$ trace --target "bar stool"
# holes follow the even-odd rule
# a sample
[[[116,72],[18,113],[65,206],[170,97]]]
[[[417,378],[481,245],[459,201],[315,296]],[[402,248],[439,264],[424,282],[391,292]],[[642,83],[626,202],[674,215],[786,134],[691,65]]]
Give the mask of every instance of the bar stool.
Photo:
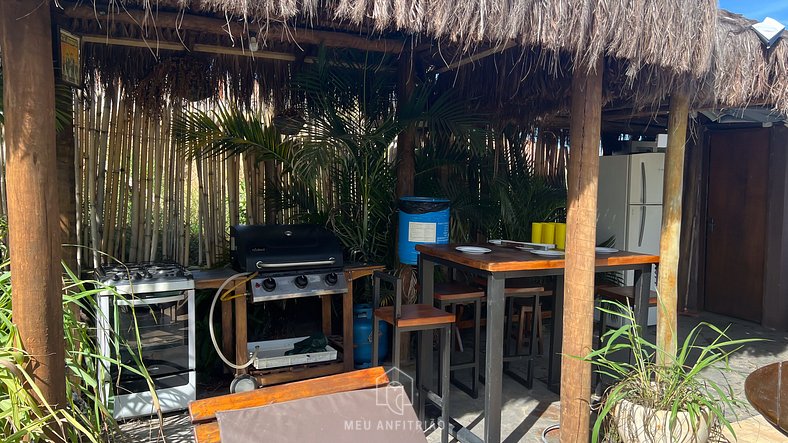
[[[392,325],[392,363],[394,367],[399,369],[400,359],[400,333],[410,331],[423,332],[440,330],[442,344],[440,353],[441,367],[441,395],[426,391],[422,385],[423,381],[419,380],[417,386],[419,406],[418,410],[421,420],[425,419],[424,414],[427,397],[441,409],[441,416],[444,424],[441,435],[441,442],[448,443],[449,419],[450,363],[451,339],[451,330],[455,323],[455,315],[430,305],[422,304],[414,304],[402,305],[402,279],[385,272],[377,271],[373,274],[373,307],[374,311],[373,328],[373,345],[372,366],[378,366],[379,319]],[[380,293],[382,280],[394,287],[394,306],[380,307]],[[392,381],[398,381],[398,373],[394,370]]]
[[[442,310],[450,309],[455,316],[455,325],[453,329],[456,333],[456,336],[461,343],[460,328],[460,315],[456,307],[472,304],[474,309],[473,330],[474,328],[473,357],[470,362],[450,364],[450,381],[456,386],[474,399],[478,398],[478,388],[481,341],[481,306],[485,299],[485,292],[477,287],[460,283],[453,282],[436,284],[434,291],[434,301],[438,308]],[[463,383],[454,376],[454,371],[470,369],[472,378],[470,387]]]
[[[515,313],[518,309],[522,310],[521,305],[529,306],[532,312],[541,309],[540,297],[553,295],[552,291],[547,290],[542,286],[536,286],[527,279],[512,279],[506,281],[504,292],[508,308],[508,314],[506,318],[506,326],[504,338],[504,373],[529,389],[533,387],[534,371],[534,354],[532,345],[528,354],[522,354],[519,344],[522,340],[521,335],[517,337],[518,345],[516,351],[511,353],[511,332],[513,328]],[[510,362],[527,360],[527,378],[523,377],[509,369]],[[541,322],[533,321],[531,325],[531,336],[534,337],[537,333],[537,326],[541,326]],[[487,283],[482,279],[476,279],[477,283],[484,287]],[[524,333],[524,325],[519,328]],[[518,304],[517,309],[514,303]]]
[[[544,343],[542,331],[543,327],[543,319],[552,319],[552,310],[543,310],[541,302],[535,307],[536,313],[534,316],[534,308],[531,304],[521,303],[519,307],[519,314],[517,318],[518,326],[518,331],[516,335],[516,348],[518,355],[524,352],[525,341],[527,330],[525,329],[526,325],[531,325],[534,320],[537,322],[535,326],[536,331],[535,336],[528,336],[528,340],[529,346],[534,339],[536,342],[538,355],[544,355]],[[548,296],[552,295],[552,291],[545,291],[541,296]]]

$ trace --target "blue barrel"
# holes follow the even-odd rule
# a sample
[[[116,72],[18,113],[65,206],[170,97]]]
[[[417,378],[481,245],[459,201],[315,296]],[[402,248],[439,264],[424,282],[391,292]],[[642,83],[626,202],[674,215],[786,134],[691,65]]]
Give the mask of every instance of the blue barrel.
[[[418,253],[414,247],[418,244],[447,244],[449,240],[449,222],[450,218],[449,205],[449,200],[445,199],[422,197],[403,197],[399,199],[398,251],[400,263],[413,265],[417,264]]]
[[[372,357],[372,348],[373,330],[372,326],[373,310],[371,304],[359,304],[354,306],[353,313],[354,358],[355,368],[359,369],[371,367]],[[389,350],[389,324],[379,320],[380,333],[379,336],[379,364],[388,356]]]

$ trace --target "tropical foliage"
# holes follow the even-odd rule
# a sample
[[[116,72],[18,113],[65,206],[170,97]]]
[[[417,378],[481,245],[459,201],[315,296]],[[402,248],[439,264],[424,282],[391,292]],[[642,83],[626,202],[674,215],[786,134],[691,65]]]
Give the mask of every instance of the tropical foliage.
[[[417,79],[411,99],[403,103],[396,103],[396,71],[385,57],[372,59],[370,55],[353,52],[331,53],[322,50],[315,64],[294,76],[292,87],[293,102],[288,114],[298,116],[301,129],[285,128],[259,110],[243,111],[239,107],[218,105],[209,111],[185,113],[174,122],[176,138],[191,154],[205,156],[253,152],[259,161],[275,162],[282,170],[279,183],[266,183],[266,203],[297,214],[291,222],[307,222],[327,225],[340,237],[352,260],[394,263],[394,224],[396,220],[396,161],[394,157],[397,136],[408,128],[415,128],[417,135],[416,194],[450,198],[452,205],[452,239],[459,241],[491,236],[522,239],[530,237],[530,221],[560,219],[565,205],[565,190],[535,176],[524,153],[525,133],[513,127],[493,131],[482,114],[474,112],[470,102],[458,99],[450,93],[436,93],[435,78]]]
[[[727,328],[723,330],[707,322],[702,322],[692,329],[683,342],[671,364],[659,366],[656,362],[656,355],[666,352],[641,336],[641,328],[636,325],[634,314],[630,307],[617,302],[603,300],[599,309],[602,313],[616,316],[624,319],[622,328],[608,330],[603,337],[604,345],[583,358],[595,366],[598,373],[612,378],[616,383],[605,393],[592,434],[592,441],[599,442],[601,430],[617,404],[624,400],[658,411],[670,411],[669,424],[672,433],[679,431],[673,429],[678,412],[688,412],[691,423],[697,423],[702,414],[707,414],[718,424],[724,426],[735,435],[725,412],[740,403],[735,397],[730,385],[718,383],[708,377],[708,371],[729,371],[728,358],[744,345],[759,339],[731,339],[727,334]],[[633,355],[631,362],[623,362],[614,358],[615,354],[622,355]],[[707,331],[713,334],[713,340],[702,334]]]
[[[41,400],[41,392],[27,369],[29,359],[23,347],[12,317],[12,282],[7,259],[0,266],[0,434],[5,442],[17,442],[48,441],[54,438],[70,442],[90,442],[123,441],[116,422],[103,401],[105,383],[110,382],[107,369],[114,367],[123,371],[129,371],[145,379],[152,391],[152,382],[140,358],[140,349],[131,346],[118,336],[112,335],[109,339],[112,356],[104,356],[99,351],[95,332],[97,296],[100,291],[114,291],[95,281],[83,281],[65,267],[62,298],[66,357],[66,384],[67,404],[65,408],[56,408]],[[132,362],[123,362],[119,357],[121,350]],[[0,251],[5,252],[5,247],[0,243]]]

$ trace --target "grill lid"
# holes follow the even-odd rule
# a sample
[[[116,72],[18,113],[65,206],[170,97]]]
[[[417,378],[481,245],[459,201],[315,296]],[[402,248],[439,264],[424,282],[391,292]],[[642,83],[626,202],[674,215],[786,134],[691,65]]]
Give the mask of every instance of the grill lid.
[[[230,232],[230,254],[233,267],[240,272],[263,271],[280,271],[343,267],[342,246],[333,233],[321,226],[308,224],[298,224],[296,225],[242,225],[232,226]]]

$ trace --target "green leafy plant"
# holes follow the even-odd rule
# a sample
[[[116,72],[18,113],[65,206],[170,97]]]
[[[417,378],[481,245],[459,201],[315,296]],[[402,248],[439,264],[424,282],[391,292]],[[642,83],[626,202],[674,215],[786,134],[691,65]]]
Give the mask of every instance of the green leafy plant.
[[[608,419],[615,414],[616,407],[624,401],[642,406],[652,411],[667,411],[668,427],[675,439],[678,431],[677,418],[680,413],[687,413],[693,427],[699,423],[702,417],[707,417],[710,425],[715,424],[724,426],[733,434],[733,430],[724,412],[739,403],[729,385],[718,383],[704,375],[709,371],[730,371],[728,360],[731,354],[739,350],[744,345],[759,339],[731,339],[727,334],[727,328],[723,330],[709,323],[703,322],[692,329],[679,348],[677,354],[670,364],[660,365],[656,363],[657,355],[666,352],[642,337],[640,327],[636,326],[634,314],[631,308],[618,302],[603,300],[599,309],[602,313],[621,317],[624,321],[622,327],[605,332],[603,336],[604,345],[585,356],[584,360],[596,366],[597,372],[613,379],[615,383],[606,393],[602,400],[592,434],[592,441],[599,441],[600,433]],[[613,359],[613,354],[622,352],[632,354],[631,362],[624,362]],[[716,336],[707,344],[700,344],[703,331],[710,331]],[[646,428],[641,431],[647,434],[651,431]]]
[[[123,371],[129,371],[143,378],[153,393],[153,385],[147,370],[141,362],[140,349],[130,345],[117,335],[110,336],[110,348],[116,351],[110,356],[101,355],[95,335],[95,315],[96,297],[99,292],[113,290],[93,281],[84,281],[75,276],[70,270],[66,269],[63,285],[63,311],[67,372],[66,385],[67,403],[64,407],[56,408],[41,399],[41,392],[27,370],[28,356],[22,347],[16,327],[13,323],[11,305],[11,275],[7,261],[0,266],[4,271],[0,273],[0,431],[4,442],[47,441],[54,436],[64,441],[85,442],[124,441],[112,413],[103,400],[105,383],[109,382],[106,369],[113,366]],[[124,363],[120,357],[120,349],[125,350],[124,355],[131,356],[133,363]]]
[[[297,134],[284,136],[276,126],[276,118],[273,122],[256,111],[246,111],[233,107],[198,113],[186,113],[175,121],[176,139],[198,155],[227,155],[254,151],[258,159],[274,161],[281,169],[281,180],[266,188],[266,202],[293,215],[287,222],[305,222],[325,225],[334,231],[342,242],[351,260],[394,264],[394,225],[396,210],[396,164],[391,154],[398,135],[407,128],[413,127],[430,136],[467,141],[480,150],[484,150],[483,123],[481,117],[468,111],[467,104],[448,95],[437,95],[432,80],[418,80],[412,100],[398,105],[395,101],[396,72],[387,57],[352,51],[328,52],[323,48],[314,63],[294,76],[292,86],[294,101],[292,108],[303,114],[303,125]]]

